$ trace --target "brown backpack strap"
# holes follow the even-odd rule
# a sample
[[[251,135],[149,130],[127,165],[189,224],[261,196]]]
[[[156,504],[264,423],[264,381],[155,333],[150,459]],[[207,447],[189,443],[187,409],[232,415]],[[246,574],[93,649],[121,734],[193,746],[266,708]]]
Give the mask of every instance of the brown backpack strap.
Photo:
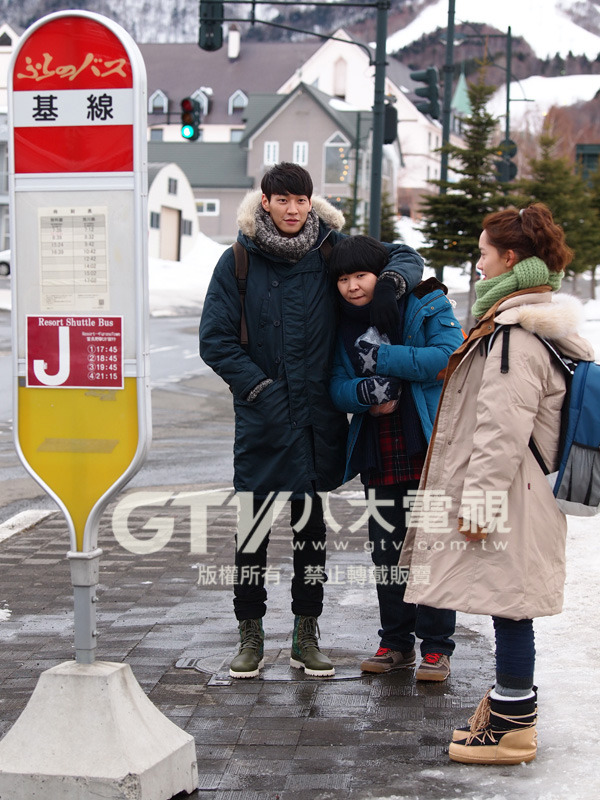
[[[323,258],[327,264],[333,247],[330,240],[327,236],[323,241],[320,247]]]
[[[240,297],[241,310],[240,331],[240,342],[242,346],[248,345],[248,334],[245,313],[245,300],[248,270],[248,251],[237,240],[233,245],[233,250],[235,261],[235,275]]]

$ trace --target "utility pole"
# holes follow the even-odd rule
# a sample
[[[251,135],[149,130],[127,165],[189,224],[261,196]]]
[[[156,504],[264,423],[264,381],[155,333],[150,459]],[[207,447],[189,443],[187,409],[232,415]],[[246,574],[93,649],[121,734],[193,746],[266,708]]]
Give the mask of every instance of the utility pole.
[[[444,86],[442,116],[442,145],[445,146],[450,140],[451,107],[452,99],[452,92],[454,69],[453,53],[455,29],[455,0],[449,0],[447,32],[446,43],[445,63],[443,72],[444,76]],[[440,180],[446,182],[448,177],[448,153],[442,150]],[[445,185],[440,188],[440,193],[446,193]]]
[[[369,234],[376,239],[380,239],[381,215],[382,163],[382,155],[384,132],[384,114],[386,63],[387,15],[390,4],[389,0],[379,0],[377,7],[376,43],[375,66],[375,81],[373,113],[373,131],[370,204],[369,215]]]
[[[443,73],[444,77],[444,84],[442,114],[442,147],[440,175],[440,194],[446,194],[446,183],[448,179],[448,163],[449,157],[445,147],[449,143],[450,137],[451,107],[454,69],[453,53],[455,29],[455,0],[449,0],[445,60]],[[443,267],[436,267],[436,278],[443,283]]]

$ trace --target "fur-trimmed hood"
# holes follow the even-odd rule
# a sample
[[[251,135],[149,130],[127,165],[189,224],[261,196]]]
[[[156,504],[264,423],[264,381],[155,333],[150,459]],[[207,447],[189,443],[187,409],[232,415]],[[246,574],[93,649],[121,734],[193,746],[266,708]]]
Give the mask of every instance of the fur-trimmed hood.
[[[254,238],[256,233],[255,218],[256,209],[260,206],[261,202],[262,193],[260,189],[249,192],[243,199],[238,209],[237,218],[238,227],[242,233],[252,239]],[[334,230],[341,231],[345,222],[343,214],[329,202],[320,196],[313,195],[312,200],[312,205],[313,209],[321,220],[330,228]]]
[[[576,297],[566,294],[545,292],[540,294],[522,295],[509,299],[499,307],[495,320],[498,324],[517,324],[530,332],[554,341],[559,349],[565,354],[573,358],[588,360],[594,360],[594,351],[592,345],[577,333],[585,318],[583,305]]]

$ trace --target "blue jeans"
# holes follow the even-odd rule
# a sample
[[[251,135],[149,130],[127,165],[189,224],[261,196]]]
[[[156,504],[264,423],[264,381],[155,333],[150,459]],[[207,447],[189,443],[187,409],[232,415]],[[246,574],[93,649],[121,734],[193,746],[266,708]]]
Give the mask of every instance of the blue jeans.
[[[502,686],[511,689],[529,689],[533,686],[535,659],[535,653],[533,623],[531,619],[514,620],[492,616],[496,641],[496,682]]]
[[[393,500],[393,506],[377,507],[377,512],[392,530],[387,530],[372,513],[369,517],[368,528],[373,562],[377,568],[376,582],[381,624],[379,632],[380,646],[404,653],[411,651],[415,643],[415,635],[422,640],[420,647],[422,656],[431,653],[441,653],[450,656],[456,647],[453,638],[456,615],[454,611],[413,604],[404,601],[405,583],[390,580],[390,568],[397,566],[401,549],[406,533],[406,514],[409,509],[404,507],[403,501],[408,491],[418,489],[419,481],[407,481],[400,484],[385,486],[365,487],[365,496],[369,490],[374,491],[376,500]]]

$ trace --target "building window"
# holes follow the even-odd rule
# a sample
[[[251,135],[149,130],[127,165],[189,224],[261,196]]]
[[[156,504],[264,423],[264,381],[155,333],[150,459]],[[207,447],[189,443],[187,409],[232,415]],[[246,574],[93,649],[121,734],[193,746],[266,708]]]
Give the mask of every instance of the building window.
[[[264,156],[263,161],[264,165],[273,165],[279,162],[279,142],[275,141],[267,141],[264,145]]]
[[[163,137],[164,129],[160,128],[150,128],[150,141],[163,141]]]
[[[202,87],[194,92],[191,97],[199,102],[201,110],[201,116],[206,117],[209,113],[211,107],[212,89],[206,87]]]
[[[172,178],[168,178],[168,193],[174,195],[178,194],[177,193],[178,187],[178,183],[177,179]]]
[[[238,142],[242,139],[244,134],[244,130],[242,129],[231,129],[230,132],[230,142]]]
[[[345,99],[347,91],[347,64],[345,58],[339,58],[334,65],[334,88],[333,92],[334,96]]]
[[[181,219],[181,235],[192,236],[192,220]]]
[[[168,110],[168,99],[165,93],[161,90],[156,90],[148,99],[148,114],[162,113],[166,114]]]
[[[304,141],[297,141],[293,143],[293,153],[292,162],[305,167],[308,163],[308,142]]]
[[[345,184],[349,182],[350,154],[350,143],[341,133],[337,132],[328,141],[325,146],[325,183],[330,184]]]
[[[0,191],[3,193],[8,193],[9,189],[9,183],[8,179],[9,175],[8,146],[6,142],[0,142]]]
[[[155,229],[160,229],[160,212],[150,212],[150,228]]]
[[[11,47],[12,45],[12,40],[9,35],[5,32],[0,36],[0,46],[3,47]]]
[[[245,109],[248,104],[248,98],[246,94],[241,90],[236,90],[230,97],[228,103],[228,114],[231,115],[236,111]]]
[[[218,216],[220,212],[220,201],[216,199],[203,199],[201,200],[196,200],[196,207],[198,215],[207,216]]]

